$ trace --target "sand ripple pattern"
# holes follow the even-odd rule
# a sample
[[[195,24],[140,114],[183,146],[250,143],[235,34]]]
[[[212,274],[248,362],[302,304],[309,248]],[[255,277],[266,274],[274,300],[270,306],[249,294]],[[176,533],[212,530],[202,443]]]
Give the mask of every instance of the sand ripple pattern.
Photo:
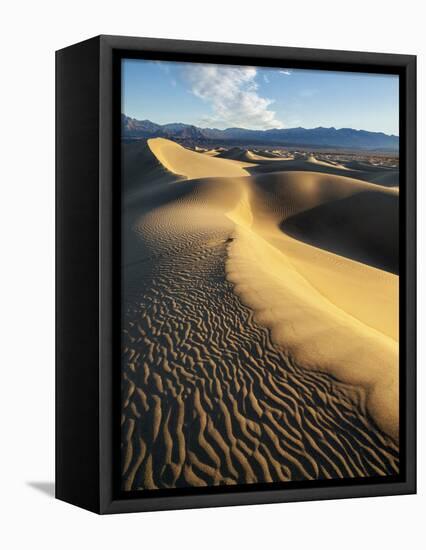
[[[225,263],[232,229],[220,228],[215,231],[188,232],[184,241],[162,243],[159,253],[127,268],[125,276],[126,293],[123,298],[122,413],[122,477],[124,490],[142,490],[283,481],[361,477],[398,473],[398,448],[391,439],[379,431],[367,415],[361,392],[338,382],[328,375],[299,368],[271,341],[268,330],[254,322],[252,311],[242,304],[225,277]]]

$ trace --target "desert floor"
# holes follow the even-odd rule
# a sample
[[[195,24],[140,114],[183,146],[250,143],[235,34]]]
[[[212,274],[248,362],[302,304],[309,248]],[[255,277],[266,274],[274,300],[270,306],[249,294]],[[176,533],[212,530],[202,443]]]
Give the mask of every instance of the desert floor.
[[[124,490],[195,487],[200,486],[376,476],[398,473],[398,195],[398,167],[378,159],[336,158],[329,154],[231,149],[190,150],[166,139],[123,142],[122,259],[122,477]]]

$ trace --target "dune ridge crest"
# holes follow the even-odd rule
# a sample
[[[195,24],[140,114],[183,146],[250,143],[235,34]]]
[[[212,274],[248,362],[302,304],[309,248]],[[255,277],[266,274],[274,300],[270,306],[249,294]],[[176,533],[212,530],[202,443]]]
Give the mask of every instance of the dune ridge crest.
[[[278,225],[291,216],[332,200],[368,192],[397,196],[399,190],[345,177],[314,172],[281,172],[266,176],[245,176],[237,179],[234,171],[244,170],[239,161],[232,170],[219,165],[224,159],[204,156],[163,140],[150,140],[150,148],[166,168],[180,174],[184,171],[181,164],[195,162],[196,169],[186,168],[187,177],[198,175],[227,179],[227,187],[239,190],[239,197],[228,211],[224,180],[210,181],[210,189],[203,202],[216,205],[217,210],[235,224],[226,262],[226,274],[243,303],[252,309],[256,320],[271,331],[272,338],[302,367],[327,372],[342,382],[361,387],[365,393],[368,411],[381,429],[392,437],[398,439],[399,424],[398,415],[398,278],[392,274],[304,243],[285,234]],[[325,164],[310,157],[308,163]],[[363,300],[358,299],[360,290],[364,293]]]
[[[399,424],[398,413],[398,346],[396,341],[373,327],[369,326],[332,303],[328,297],[320,293],[294,266],[288,258],[249,228],[241,226],[233,233],[233,240],[228,246],[228,259],[226,263],[227,279],[234,284],[234,290],[244,304],[253,309],[255,321],[270,329],[272,340],[281,346],[290,357],[301,367],[329,373],[342,382],[361,387],[366,393],[366,405],[369,412],[380,428],[394,438],[398,439]]]
[[[284,222],[308,212],[311,218],[320,207],[365,193],[372,197],[386,193],[386,204],[397,198],[397,193],[358,180],[321,174],[326,168],[303,160],[268,163],[266,158],[241,172],[241,165],[203,163],[211,157],[202,150],[189,151],[174,143],[135,141],[123,143],[122,289],[123,295],[121,382],[121,478],[123,490],[144,490],[303,480],[320,480],[392,475],[399,471],[398,442],[379,427],[372,406],[385,396],[382,386],[371,386],[370,396],[361,384],[350,384],[327,372],[327,358],[334,350],[312,350],[312,344],[321,345],[320,335],[306,327],[335,330],[333,323],[341,324],[339,337],[352,339],[356,323],[379,339],[396,343],[396,329],[386,316],[393,311],[393,280],[387,272],[353,261],[351,231],[345,235],[346,258],[309,245],[303,223],[299,223],[297,240],[286,234]],[[393,218],[381,208],[384,235]],[[363,292],[361,301],[347,300],[349,287],[352,294]],[[354,370],[363,370],[363,363],[354,355]],[[189,158],[197,170],[187,170]],[[378,300],[377,289],[387,289]],[[300,170],[283,172],[283,166]],[[255,173],[261,165],[266,171]]]
[[[185,176],[189,179],[208,177],[228,177],[248,175],[248,172],[244,169],[253,165],[252,163],[244,162],[237,162],[202,154],[195,151],[191,151],[172,141],[162,138],[152,138],[147,141],[148,145],[152,152],[163,165],[167,169],[175,174]]]

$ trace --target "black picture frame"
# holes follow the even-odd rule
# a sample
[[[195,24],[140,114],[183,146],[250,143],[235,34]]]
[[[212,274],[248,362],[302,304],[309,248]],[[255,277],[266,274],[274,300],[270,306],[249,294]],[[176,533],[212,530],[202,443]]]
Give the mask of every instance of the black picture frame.
[[[56,497],[100,514],[264,503],[407,494],[416,493],[416,56],[340,51],[110,36],[102,35],[56,52]],[[120,88],[119,67],[121,57],[141,57],[155,59],[222,63],[244,65],[307,68],[398,74],[400,78],[400,171],[404,189],[400,196],[400,328],[401,475],[396,479],[345,480],[334,482],[301,483],[278,488],[270,486],[228,488],[224,490],[173,491],[146,495],[121,493],[117,484],[118,426],[119,348],[118,344],[120,296],[119,290],[119,235],[117,231],[120,199],[117,184],[120,173],[119,153],[120,125],[119,92]]]

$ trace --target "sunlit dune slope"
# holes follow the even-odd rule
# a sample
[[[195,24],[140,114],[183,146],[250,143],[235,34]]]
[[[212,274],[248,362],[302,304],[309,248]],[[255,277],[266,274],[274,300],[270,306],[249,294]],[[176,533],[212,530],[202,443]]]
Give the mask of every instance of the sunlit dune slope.
[[[293,157],[284,157],[274,154],[269,154],[266,152],[258,153],[248,150],[246,153],[247,160],[255,162],[270,162],[283,161],[292,160]]]
[[[327,372],[343,382],[362,388],[369,413],[381,429],[397,440],[398,432],[398,276],[352,259],[356,257],[353,240],[339,236],[335,209],[340,201],[355,199],[359,194],[374,207],[380,209],[383,202],[397,197],[397,191],[339,175],[314,172],[277,172],[249,177],[242,163],[192,152],[164,139],[148,140],[150,149],[167,170],[191,178],[203,178],[181,184],[190,186],[190,193],[176,201],[170,200],[143,220],[144,225],[154,227],[157,235],[164,231],[176,235],[189,224],[192,228],[198,224],[229,226],[232,241],[228,244],[227,276],[243,303],[252,309],[256,321],[270,329],[273,340],[302,367]],[[331,228],[327,239],[331,241],[334,227],[339,254],[324,249],[324,243],[315,243],[315,235],[308,235],[314,245],[306,243],[307,233],[297,239],[285,233],[286,224],[291,224],[291,217],[310,212],[320,231],[323,216]],[[357,215],[347,219],[346,235],[357,234],[357,247],[367,246],[368,232],[359,232]],[[331,212],[316,209],[328,204],[334,204]],[[378,226],[375,246],[380,248],[380,230]],[[392,217],[392,208],[379,214]],[[383,243],[389,238],[383,230]],[[393,221],[387,219],[384,227]]]
[[[288,160],[292,160],[292,157],[281,157],[267,152],[261,153],[255,153],[255,152],[237,147],[234,147],[229,149],[219,152],[217,156],[221,158],[230,160],[264,164],[279,161],[284,162]]]
[[[322,160],[317,159],[314,155],[310,155],[307,160],[307,162],[313,164],[323,166],[327,168],[337,168],[341,170],[348,170],[348,168],[342,164],[336,162],[334,163],[329,162]]]
[[[234,177],[248,174],[244,168],[251,166],[251,164],[242,162],[237,163],[224,159],[220,159],[215,157],[211,158],[209,156],[186,149],[178,144],[169,140],[161,138],[148,139],[148,145],[153,153],[162,164],[171,172],[190,178],[215,177]]]
[[[362,387],[366,393],[367,408],[379,427],[396,439],[398,434],[398,278],[394,275],[301,242],[282,233],[275,220],[281,219],[286,207],[279,213],[275,207],[267,217],[262,198],[252,189],[247,191],[247,196],[230,215],[236,223],[234,241],[229,245],[228,277],[235,285],[235,290],[245,304],[253,309],[256,320],[270,329],[273,338],[302,366],[327,372],[344,382]]]

